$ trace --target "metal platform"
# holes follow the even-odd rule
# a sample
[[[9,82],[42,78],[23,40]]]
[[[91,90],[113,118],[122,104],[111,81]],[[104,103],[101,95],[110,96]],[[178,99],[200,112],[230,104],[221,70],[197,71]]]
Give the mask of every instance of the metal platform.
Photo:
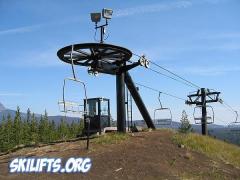
[[[82,44],[78,44],[67,46],[61,49],[57,52],[58,57],[63,61],[70,64],[71,64],[73,59],[73,65],[87,66],[91,68],[92,70],[103,73],[112,74],[116,74],[117,71],[119,67],[127,61],[129,61],[132,56],[132,52],[131,51],[127,49],[122,47],[109,44],[97,43],[84,43]]]

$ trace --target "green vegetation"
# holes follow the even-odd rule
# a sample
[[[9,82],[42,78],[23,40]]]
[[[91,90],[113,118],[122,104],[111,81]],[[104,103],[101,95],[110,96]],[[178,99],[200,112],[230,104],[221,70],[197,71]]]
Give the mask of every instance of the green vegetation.
[[[10,150],[19,145],[32,145],[42,143],[47,143],[60,140],[65,140],[69,139],[74,138],[82,132],[83,128],[83,120],[77,123],[73,122],[71,124],[67,124],[62,118],[60,124],[56,125],[54,121],[49,120],[48,117],[47,111],[45,111],[44,115],[40,117],[40,120],[38,121],[34,114],[28,108],[27,114],[25,119],[21,118],[19,106],[13,119],[9,114],[6,119],[4,116],[0,125],[0,152],[4,152]]]
[[[108,133],[94,140],[97,144],[115,144],[127,139],[130,136],[126,133]]]
[[[186,147],[192,150],[195,150],[199,152],[203,153],[210,157],[220,159],[227,163],[231,164],[237,167],[240,167],[240,147],[239,147],[235,145],[229,144],[220,140],[217,140],[207,136],[204,136],[192,133],[186,134],[178,133],[173,136],[173,141],[178,144],[182,144]]]
[[[184,133],[188,133],[193,131],[192,127],[188,119],[188,115],[187,115],[185,110],[182,111],[182,116],[180,122],[181,122],[181,126],[179,128],[179,132]]]

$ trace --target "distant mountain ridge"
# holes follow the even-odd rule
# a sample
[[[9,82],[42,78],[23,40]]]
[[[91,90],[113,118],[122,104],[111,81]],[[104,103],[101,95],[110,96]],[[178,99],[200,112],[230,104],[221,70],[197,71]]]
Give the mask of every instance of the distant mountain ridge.
[[[0,104],[0,112],[6,110],[5,106],[1,103]]]
[[[77,122],[81,119],[80,118],[74,117],[67,117],[59,115],[55,115],[57,116],[48,116],[49,121],[53,121],[57,124],[59,124],[62,118],[65,120],[66,120],[67,123],[71,124],[73,122]],[[9,109],[5,108],[5,107],[1,102],[0,105],[0,122],[2,121],[3,115],[6,119],[9,114],[13,119],[15,117],[16,111],[14,110]],[[23,118],[23,119],[27,117],[27,113],[25,113],[21,112],[21,118]],[[40,120],[41,114],[35,114],[36,119],[39,120]]]

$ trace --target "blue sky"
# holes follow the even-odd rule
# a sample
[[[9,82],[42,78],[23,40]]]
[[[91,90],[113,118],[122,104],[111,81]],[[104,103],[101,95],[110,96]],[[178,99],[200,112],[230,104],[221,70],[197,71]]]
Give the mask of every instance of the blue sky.
[[[114,10],[113,17],[109,24],[108,31],[110,35],[106,42],[123,46],[138,54],[146,54],[148,58],[192,81],[202,87],[215,89],[222,92],[221,97],[236,110],[240,110],[239,96],[240,58],[240,25],[239,21],[240,15],[240,0],[161,0],[149,1],[145,0],[131,1],[101,1],[54,0],[50,1],[46,0],[37,1],[29,0],[0,0],[0,15],[1,19],[0,28],[0,70],[0,101],[8,108],[15,109],[18,104],[23,112],[29,107],[36,113],[43,113],[46,108],[50,115],[60,114],[58,110],[57,101],[61,99],[63,78],[71,76],[71,67],[63,63],[57,58],[56,53],[62,47],[75,43],[94,42],[94,25],[90,20],[89,12],[100,11],[105,6]],[[185,98],[193,89],[161,76],[152,73],[141,66],[131,71],[132,76],[136,81],[166,92]],[[86,68],[77,67],[77,73],[79,78],[87,83],[89,97],[103,96],[111,99],[113,117],[115,117],[115,76],[103,75],[93,77],[88,75]],[[183,102],[164,95],[162,99],[164,105],[172,108],[174,119],[180,121],[182,109],[186,109],[191,121],[193,108],[186,106]],[[235,119],[233,113],[219,104],[213,104],[216,114],[216,124],[225,124]],[[151,114],[154,108],[158,107],[157,94],[145,89],[139,89]],[[135,119],[141,117],[135,107],[134,110]]]

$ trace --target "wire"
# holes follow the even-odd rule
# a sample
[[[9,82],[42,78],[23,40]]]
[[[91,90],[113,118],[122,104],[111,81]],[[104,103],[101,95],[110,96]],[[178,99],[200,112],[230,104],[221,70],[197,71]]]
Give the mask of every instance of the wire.
[[[109,38],[110,34],[108,33],[106,37],[103,39],[106,40]]]
[[[187,86],[195,88],[195,86],[193,86],[184,82],[180,81],[180,80],[165,74],[151,68],[149,68],[147,69],[161,75],[171,79],[183,84]]]
[[[178,97],[174,95],[164,92],[158,90],[145,85],[139,83],[135,83],[138,85],[153,91],[158,92],[159,92],[166,95],[177,99],[182,100],[185,102],[185,99],[180,97]]]
[[[236,117],[235,121],[231,122],[232,123],[238,123],[238,111],[232,108],[234,107],[231,106],[227,103],[221,99],[221,101],[219,101],[220,103],[221,104],[227,109],[235,114],[236,115],[235,119]]]
[[[234,109],[228,104],[224,101],[222,101],[224,102],[220,104],[226,105],[224,106],[230,108],[228,109],[234,112],[235,114],[236,110]]]
[[[154,72],[169,78],[176,81],[188,86],[191,87],[195,88],[200,89],[201,87],[195,84],[188,80],[187,80],[179,75],[165,68],[154,62],[149,60],[149,62],[158,67],[177,77],[178,78],[180,78],[178,79],[177,79],[171,76],[165,74],[153,69],[149,68],[148,69]],[[139,54],[131,53],[134,55],[138,57],[143,57],[139,55],[137,55]],[[180,81],[179,79],[183,80],[184,81]]]
[[[72,55],[74,50],[74,45],[72,45],[71,50],[70,59],[71,57],[71,63],[72,71],[74,79],[76,79],[76,77],[74,67],[73,59]]]
[[[197,85],[188,80],[187,80],[179,75],[175,73],[174,73],[171,71],[161,66],[154,62],[149,60],[149,62],[162,69],[175,76],[186,82],[190,84],[198,89],[201,87]]]
[[[221,99],[220,98],[218,102],[222,105],[228,110],[232,112],[236,115],[236,120],[233,122],[238,122],[238,111],[236,110],[231,106],[227,103],[226,102],[225,100]],[[214,89],[210,89],[215,91],[217,90]]]
[[[227,126],[228,125],[227,122],[224,121],[218,118],[215,120],[218,121],[222,122],[224,126]]]
[[[148,68],[149,70],[161,75],[169,78],[176,81],[188,86],[195,88],[200,89],[201,87],[190,81],[171,71],[166,68],[165,68],[154,62],[149,60],[149,62],[165,71],[166,71],[171,74],[178,78],[180,78],[178,79],[177,79],[171,76],[165,74],[154,69],[150,68]],[[227,104],[224,100],[221,104],[228,108],[230,110],[238,115],[236,110],[235,110],[228,104]],[[157,90],[150,87],[148,87],[144,85],[138,84],[140,83],[135,83],[137,84],[144,87],[154,91],[160,92],[160,91]],[[168,95],[175,98],[180,99],[186,101],[182,98],[179,98],[179,97],[166,93],[162,92],[160,93],[162,93],[166,95]],[[134,53],[132,54],[138,57],[143,57],[137,54]],[[180,79],[183,80],[183,81],[178,80]]]
[[[95,29],[94,37],[94,41],[96,42],[100,41],[96,38],[97,29]]]

